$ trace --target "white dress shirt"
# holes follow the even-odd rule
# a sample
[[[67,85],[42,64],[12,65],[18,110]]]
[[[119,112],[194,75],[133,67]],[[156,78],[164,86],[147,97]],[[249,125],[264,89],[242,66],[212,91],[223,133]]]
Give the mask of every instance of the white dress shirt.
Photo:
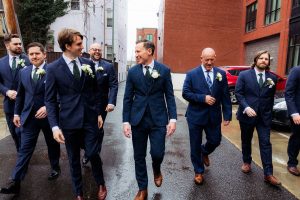
[[[68,67],[70,70],[72,74],[74,74],[73,72],[73,68],[74,64],[72,63],[73,59],[72,61],[71,59],[67,57],[63,54],[62,56],[64,60],[68,66]],[[81,64],[78,58],[79,57],[75,58],[76,63],[79,69],[80,77],[82,73],[81,70]]]
[[[213,84],[214,80],[214,78],[213,67],[208,73],[207,71],[203,65],[201,65],[201,67],[203,71],[205,78],[206,81],[207,79],[207,74],[209,74],[212,84]]]
[[[38,67],[37,67],[33,65],[31,75],[32,79],[36,68],[43,69],[44,68],[45,62],[43,63]]]
[[[265,78],[266,80],[265,75],[265,70],[262,72],[258,71],[258,70],[255,66],[254,68],[256,75],[258,84],[259,83],[260,75],[258,74],[264,74],[262,76],[263,82],[265,82]]]
[[[20,59],[20,55],[16,56],[11,56],[13,55],[9,54],[9,64],[12,69],[12,66],[13,58],[16,57],[16,68],[18,65],[18,63]]]

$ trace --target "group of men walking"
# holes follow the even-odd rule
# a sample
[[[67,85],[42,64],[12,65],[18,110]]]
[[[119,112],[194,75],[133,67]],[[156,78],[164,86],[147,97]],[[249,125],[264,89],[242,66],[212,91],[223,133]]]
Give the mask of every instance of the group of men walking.
[[[24,178],[40,132],[42,129],[46,140],[51,168],[49,180],[56,179],[60,173],[59,159],[60,153],[60,144],[65,144],[67,150],[74,193],[78,200],[83,199],[83,187],[81,171],[81,164],[91,163],[93,175],[98,187],[97,198],[103,200],[107,195],[100,154],[104,134],[103,125],[107,112],[113,111],[116,104],[118,85],[117,79],[112,65],[102,60],[100,44],[94,44],[89,48],[90,60],[80,57],[83,47],[82,42],[83,36],[74,29],[63,29],[58,35],[58,42],[63,53],[59,59],[49,64],[45,62],[46,58],[45,49],[41,44],[34,42],[28,45],[27,50],[28,57],[22,54],[20,37],[12,34],[4,37],[8,55],[0,59],[0,90],[4,97],[4,109],[9,129],[15,142],[18,153],[17,162],[11,177],[12,181],[5,187],[1,188],[0,193],[10,194],[20,192],[20,181]],[[150,141],[150,152],[152,160],[153,180],[156,186],[160,187],[163,182],[163,172],[161,167],[164,157],[166,136],[170,136],[175,132],[177,116],[176,107],[170,69],[165,65],[154,60],[155,47],[152,41],[143,40],[136,43],[135,52],[137,64],[129,69],[126,84],[123,102],[123,132],[126,138],[132,138],[135,166],[135,174],[139,189],[134,200],[143,200],[148,198],[148,177],[146,161],[148,137]],[[221,125],[228,126],[232,118],[232,109],[226,76],[225,72],[215,66],[216,56],[215,50],[211,48],[204,48],[201,54],[201,64],[187,73],[183,86],[182,95],[189,103],[186,113],[186,117],[189,129],[190,145],[190,154],[195,174],[193,182],[200,186],[204,180],[205,167],[212,165],[209,156],[221,143]],[[241,72],[236,85],[236,96],[239,102],[237,117],[240,123],[243,161],[241,171],[247,174],[251,171],[251,142],[255,127],[258,134],[260,151],[264,172],[264,181],[276,186],[281,182],[273,176],[272,155],[272,149],[270,138],[272,111],[277,80],[276,76],[269,72],[270,60],[270,54],[266,51],[259,51],[255,57],[251,69]],[[286,100],[289,113],[291,117],[293,133],[289,141],[288,153],[289,159],[287,170],[294,175],[299,176],[297,156],[300,148],[300,88],[300,67],[294,67],[289,76],[286,88]],[[85,154],[81,163],[80,150],[84,148]],[[206,135],[206,143],[202,141],[203,131]]]

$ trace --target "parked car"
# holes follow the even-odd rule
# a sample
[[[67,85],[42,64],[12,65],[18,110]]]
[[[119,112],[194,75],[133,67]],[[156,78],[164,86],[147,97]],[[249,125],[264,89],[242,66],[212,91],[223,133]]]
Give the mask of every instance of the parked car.
[[[238,103],[237,102],[237,100],[235,96],[235,86],[240,72],[245,70],[250,69],[250,66],[220,66],[222,67],[218,67],[226,72],[226,73],[229,89],[231,101],[234,104]],[[284,92],[286,81],[286,77],[282,77],[275,73],[276,72],[271,71],[271,73],[275,75],[278,79],[278,81],[276,87],[276,92],[275,97],[278,98],[284,97]]]
[[[279,99],[275,99],[274,102],[273,110],[272,123],[273,124],[281,126],[290,127],[291,125],[291,124],[288,113],[287,108],[286,102],[284,98],[277,98]]]

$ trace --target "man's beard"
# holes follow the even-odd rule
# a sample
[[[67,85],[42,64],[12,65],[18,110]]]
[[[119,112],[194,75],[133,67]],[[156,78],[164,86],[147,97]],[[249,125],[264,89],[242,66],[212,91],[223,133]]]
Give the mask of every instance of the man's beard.
[[[261,70],[265,70],[268,66],[264,65],[265,66],[260,66],[256,65],[257,68]]]
[[[101,56],[97,59],[96,60],[95,56],[91,56],[92,60],[96,61],[100,61],[101,60]]]
[[[10,50],[13,54],[18,55],[20,55],[22,53],[22,49],[21,51],[15,50]]]

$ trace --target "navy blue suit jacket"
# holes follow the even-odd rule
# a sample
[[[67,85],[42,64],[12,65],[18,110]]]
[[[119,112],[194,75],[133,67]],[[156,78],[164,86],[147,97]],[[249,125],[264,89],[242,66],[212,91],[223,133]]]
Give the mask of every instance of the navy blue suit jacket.
[[[58,126],[62,129],[78,129],[83,128],[83,124],[86,122],[91,123],[97,123],[97,116],[101,114],[101,100],[99,96],[99,90],[98,92],[96,77],[92,77],[84,72],[81,73],[81,78],[78,82],[74,77],[63,58],[62,57],[47,66],[45,89],[45,102],[48,114],[48,119],[51,127]],[[94,76],[95,74],[94,62],[84,58],[79,58],[80,63],[90,65]],[[57,98],[59,95],[59,106]],[[60,110],[57,110],[58,106]]]
[[[285,97],[289,115],[296,113],[300,113],[300,66],[296,67],[295,67],[290,71],[286,85],[285,92]]]
[[[15,100],[11,100],[10,98],[6,96],[6,92],[9,90],[13,90],[17,91],[18,87],[19,76],[19,72],[22,67],[23,66],[18,65],[16,73],[13,76],[11,68],[9,64],[9,55],[6,55],[0,59],[0,91],[4,98],[3,104],[4,108],[4,112],[7,113],[13,114],[14,112]],[[25,64],[26,66],[30,65],[30,61],[29,60],[25,54],[21,54],[19,59],[23,59],[25,60]]]
[[[189,102],[189,104],[186,112],[186,116],[188,121],[194,124],[201,125],[207,125],[208,123],[215,124],[220,124],[222,121],[222,110],[223,112],[223,117],[225,121],[230,121],[232,118],[232,107],[228,88],[228,84],[226,76],[226,73],[222,70],[216,67],[213,68],[214,78],[213,85],[211,91],[210,91],[203,71],[201,66],[196,67],[198,68],[193,69],[187,73],[186,78],[184,82],[182,94],[183,98]],[[205,103],[205,95],[210,95],[216,99],[215,104],[211,106]],[[216,80],[217,74],[219,72],[222,76],[222,80]]]
[[[272,118],[272,110],[274,102],[274,97],[276,90],[277,77],[271,73],[265,70],[265,80],[264,84],[262,88],[260,88],[258,83],[256,74],[254,69],[250,69],[240,73],[238,79],[235,90],[235,94],[237,99],[239,103],[239,107],[237,113],[237,119],[242,122],[249,124],[255,124],[257,117],[248,117],[246,113],[243,113],[246,107],[251,107],[255,111],[262,121],[266,126],[270,126]],[[268,78],[272,79],[275,85],[270,88],[267,80]]]
[[[44,100],[45,90],[45,75],[40,75],[38,80],[35,84],[32,78],[32,70],[33,66],[31,65],[26,67],[20,71],[19,80],[18,92],[16,100],[14,115],[15,113],[21,117],[21,123],[23,126],[26,122],[28,118],[31,113],[36,113],[41,107],[45,106]],[[43,68],[45,71],[47,67],[45,64]]]
[[[170,69],[164,65],[155,61],[154,64],[154,70],[157,70],[160,75],[157,79],[152,78],[150,87],[147,87],[146,79],[141,64],[136,65],[129,69],[127,78],[125,91],[123,103],[123,122],[128,122],[134,126],[138,125],[144,115],[147,105],[149,107],[153,121],[156,126],[163,126],[167,125],[170,119],[177,119],[176,107],[173,88],[171,77]]]
[[[97,79],[98,87],[102,88],[102,95],[101,93],[102,100],[102,104],[105,111],[107,104],[111,104],[116,105],[117,100],[118,86],[118,82],[116,74],[114,68],[112,64],[103,60],[100,60],[99,63],[99,67],[101,66],[103,67],[103,71],[98,71],[96,74]]]

